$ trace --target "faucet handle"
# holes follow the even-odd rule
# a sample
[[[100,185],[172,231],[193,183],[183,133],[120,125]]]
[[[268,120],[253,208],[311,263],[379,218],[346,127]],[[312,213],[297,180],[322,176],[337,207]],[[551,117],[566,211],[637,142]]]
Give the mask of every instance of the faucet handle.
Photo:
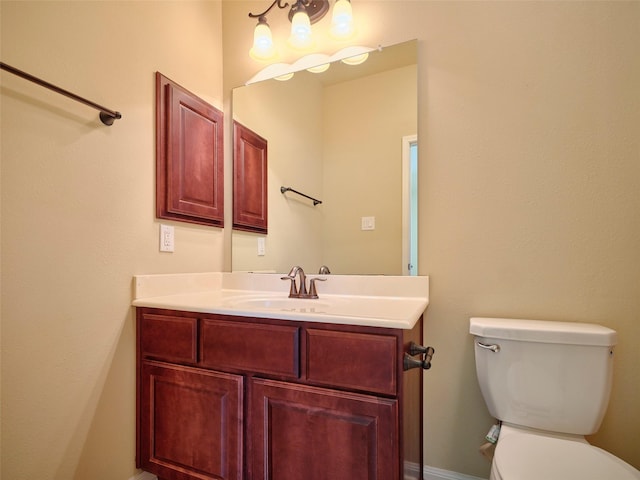
[[[301,267],[296,265],[292,267],[288,274],[288,277],[292,278],[296,278],[295,277],[301,269]]]
[[[311,278],[310,281],[310,287],[308,296],[311,298],[315,299],[319,298],[318,296],[315,282],[318,281],[325,281],[328,279],[324,278],[320,278],[316,277],[318,278]]]
[[[295,276],[292,276],[288,275],[290,276],[285,276],[281,277],[281,280],[289,280],[291,281],[290,288],[289,297],[293,297],[298,295],[298,291],[297,289]]]

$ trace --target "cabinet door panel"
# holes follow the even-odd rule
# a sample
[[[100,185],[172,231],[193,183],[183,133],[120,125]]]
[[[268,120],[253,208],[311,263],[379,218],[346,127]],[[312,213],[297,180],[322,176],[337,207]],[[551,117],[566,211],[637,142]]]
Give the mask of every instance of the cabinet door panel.
[[[243,380],[240,376],[151,362],[142,362],[141,443],[142,468],[165,480],[242,480],[242,414]]]
[[[251,406],[250,459],[254,480],[398,480],[399,474],[397,400],[387,399],[260,379],[252,381]]]
[[[222,118],[219,112],[201,100],[177,88],[167,85],[169,92],[168,97],[170,104],[169,115],[170,141],[168,147],[168,162],[169,166],[168,185],[168,208],[170,212],[213,220],[217,220],[222,216],[221,205],[222,197],[216,193],[222,189],[223,181],[218,167],[222,165],[222,147],[218,132],[222,132]]]
[[[156,209],[158,218],[223,227],[224,215],[223,116],[222,112],[156,71],[157,184],[156,189]]]

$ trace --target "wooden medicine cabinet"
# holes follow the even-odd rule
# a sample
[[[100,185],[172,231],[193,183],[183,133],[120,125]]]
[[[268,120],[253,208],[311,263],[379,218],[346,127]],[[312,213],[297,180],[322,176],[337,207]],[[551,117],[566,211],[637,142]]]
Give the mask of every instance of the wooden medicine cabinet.
[[[156,71],[156,214],[157,218],[221,227],[224,223],[224,192],[223,113],[195,95]]]
[[[233,124],[234,152],[233,163],[234,167],[233,180],[233,229],[237,230],[267,234],[267,140],[235,120]]]

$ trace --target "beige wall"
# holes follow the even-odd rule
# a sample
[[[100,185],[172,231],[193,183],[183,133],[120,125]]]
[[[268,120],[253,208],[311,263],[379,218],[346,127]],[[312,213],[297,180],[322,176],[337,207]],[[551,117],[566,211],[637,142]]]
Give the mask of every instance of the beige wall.
[[[467,323],[470,316],[488,315],[595,322],[617,329],[621,337],[616,352],[615,382],[610,407],[599,433],[590,440],[640,468],[640,411],[637,407],[640,394],[640,292],[640,222],[636,221],[640,205],[640,55],[640,2],[537,2],[352,1],[360,28],[356,44],[387,45],[415,38],[419,39],[419,215],[420,233],[419,272],[430,275],[431,292],[425,330],[426,342],[437,349],[433,367],[426,375],[425,460],[431,466],[486,477],[489,467],[476,451],[491,423],[476,383],[472,345]],[[251,77],[262,67],[247,56],[254,22],[246,18],[248,11],[259,11],[264,2],[224,2],[225,92]],[[275,37],[286,38],[286,26],[274,14],[268,17]],[[341,46],[322,40],[318,46],[331,54]]]
[[[140,273],[181,272],[222,270],[222,230],[175,223],[176,253],[162,255],[158,250],[159,222],[155,220],[154,72],[158,70],[218,107],[222,107],[221,4],[213,2],[15,2],[1,1],[1,60],[122,113],[123,118],[109,128],[101,124],[94,110],[7,73],[2,73],[1,107],[2,135],[2,473],[3,479],[126,480],[135,475],[135,329],[131,311],[132,275]]]
[[[471,315],[496,315],[601,322],[620,331],[611,406],[595,442],[640,468],[638,391],[640,387],[639,265],[640,156],[640,59],[636,53],[640,40],[640,2],[374,2],[353,0],[360,24],[358,43],[376,45],[419,38],[420,236],[420,272],[431,276],[431,302],[426,319],[426,341],[437,349],[433,369],[426,373],[425,462],[435,467],[483,476],[489,468],[475,451],[491,423],[476,385],[468,320]],[[222,17],[219,2],[0,2],[2,60],[121,111],[124,117],[109,128],[98,123],[94,111],[4,73],[2,77],[2,227],[2,474],[5,479],[85,479],[126,480],[134,474],[134,323],[130,313],[131,274],[217,270],[229,267],[228,231],[176,224],[176,253],[158,253],[158,222],[154,220],[154,146],[153,71],[158,70],[228,112],[231,90],[262,68],[247,57],[253,23],[245,14],[265,7],[263,2],[224,1]],[[320,42],[330,54],[340,47]],[[221,34],[225,53],[222,69]]]

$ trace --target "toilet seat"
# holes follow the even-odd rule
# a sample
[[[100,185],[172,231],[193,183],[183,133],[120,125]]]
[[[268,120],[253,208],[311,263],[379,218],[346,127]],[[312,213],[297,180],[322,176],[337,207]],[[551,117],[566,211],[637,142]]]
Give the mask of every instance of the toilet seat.
[[[497,445],[492,467],[491,480],[601,480],[605,479],[628,480],[640,480],[640,472],[622,460],[599,448],[579,440],[535,433],[510,429],[509,434],[501,437]]]

